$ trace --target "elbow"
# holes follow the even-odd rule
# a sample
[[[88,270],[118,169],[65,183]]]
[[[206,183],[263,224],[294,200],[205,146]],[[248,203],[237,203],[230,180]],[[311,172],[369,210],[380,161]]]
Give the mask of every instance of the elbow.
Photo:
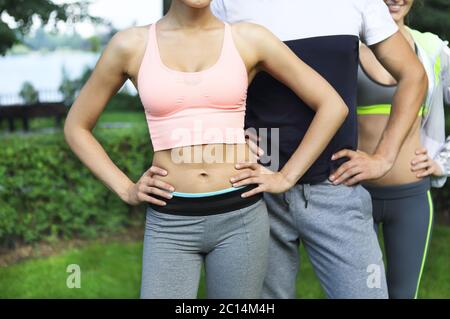
[[[80,133],[83,129],[82,127],[78,125],[73,123],[69,118],[65,122],[63,130],[64,138],[66,142],[69,146],[73,145],[75,140],[79,135],[80,137]]]
[[[343,100],[339,98],[340,99],[331,99],[317,108],[316,114],[320,113],[326,120],[330,125],[332,121],[335,125],[342,125],[350,112],[348,107]]]
[[[318,105],[316,110],[316,114],[321,113],[329,121],[337,122],[336,124],[342,125],[345,120],[350,112],[349,108],[345,102],[340,97],[336,98],[332,98],[328,100],[322,104]]]
[[[345,103],[343,103],[342,108],[342,116],[344,120],[346,119],[349,114],[350,113],[349,108]]]
[[[64,135],[64,138],[67,144],[70,146],[71,144],[72,139],[75,134],[74,135],[75,128],[74,130],[73,125],[71,125],[69,121],[66,120],[65,124],[64,125],[63,131]]]
[[[74,133],[75,128],[71,119],[70,112],[69,113],[64,122],[63,132],[66,142],[69,142],[70,137],[73,136],[73,131]]]
[[[421,92],[422,93],[424,98],[428,89],[428,77],[424,67],[420,62],[415,68],[411,68],[407,71],[410,71],[405,75],[404,79],[408,79],[408,80],[404,82],[409,82],[408,86],[410,89],[414,87],[417,88],[413,91],[417,92]]]
[[[338,112],[338,116],[342,125],[343,121],[344,122],[348,115],[350,111],[349,112],[349,107],[346,105],[344,101],[341,101]]]

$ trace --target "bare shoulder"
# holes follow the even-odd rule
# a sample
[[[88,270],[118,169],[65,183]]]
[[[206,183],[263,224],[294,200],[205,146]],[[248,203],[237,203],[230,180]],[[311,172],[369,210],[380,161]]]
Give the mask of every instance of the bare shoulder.
[[[109,42],[107,49],[119,56],[124,57],[132,58],[142,50],[140,50],[145,44],[148,36],[148,32],[149,26],[135,26],[137,27],[132,27],[116,32]]]
[[[252,43],[264,41],[268,41],[276,39],[272,32],[263,26],[255,23],[247,22],[239,22],[231,25],[234,34],[243,40],[247,42]]]

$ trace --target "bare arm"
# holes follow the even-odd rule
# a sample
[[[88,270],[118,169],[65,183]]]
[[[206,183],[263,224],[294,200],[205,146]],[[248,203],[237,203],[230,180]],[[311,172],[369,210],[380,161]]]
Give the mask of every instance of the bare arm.
[[[252,46],[255,53],[256,71],[265,71],[290,88],[308,105],[315,111],[315,116],[300,145],[280,172],[286,181],[285,185],[289,188],[295,184],[313,164],[329,143],[345,119],[348,113],[348,108],[342,99],[329,83],[315,71],[296,56],[288,47],[265,28],[250,24],[243,26],[247,44]],[[266,188],[262,191],[282,191],[286,190]],[[244,172],[239,179],[247,177]],[[258,181],[249,179],[249,183]],[[282,107],[278,112],[283,112]],[[240,183],[239,186],[247,183]]]
[[[65,139],[73,151],[95,176],[101,180],[109,189],[113,191],[124,201],[131,204],[138,204],[144,197],[137,198],[135,184],[114,164],[101,145],[95,138],[92,133],[98,119],[112,96],[116,94],[128,78],[128,72],[129,64],[136,46],[136,34],[129,30],[118,33],[113,37],[101,56],[91,76],[83,88],[70,110],[66,119],[64,129]],[[144,174],[149,178],[158,171],[153,168]],[[153,202],[150,198],[146,197],[146,200]],[[159,171],[162,175],[164,172]]]
[[[329,178],[336,184],[344,183],[348,185],[353,185],[361,181],[381,178],[391,169],[406,138],[417,117],[420,108],[425,98],[428,84],[426,73],[422,65],[402,34],[398,32],[386,40],[371,47],[377,58],[381,63],[398,82],[398,87],[393,99],[392,110],[388,122],[377,147],[373,155],[369,155],[359,151],[344,150],[333,155],[334,160],[346,157],[351,159],[344,164]]]
[[[377,58],[381,63],[398,82],[398,87],[393,99],[393,108],[387,125],[375,152],[375,154],[385,158],[392,167],[398,154],[400,149],[417,117],[418,113],[426,95],[428,85],[426,73],[422,64],[411,49],[405,38],[399,32],[386,40],[371,47]]]

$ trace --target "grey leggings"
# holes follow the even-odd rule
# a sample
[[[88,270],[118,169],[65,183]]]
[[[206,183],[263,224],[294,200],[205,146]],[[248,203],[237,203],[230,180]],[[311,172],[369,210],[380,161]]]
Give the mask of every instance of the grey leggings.
[[[267,209],[265,203],[262,199],[250,206],[230,212],[215,215],[199,216],[186,216],[169,214],[158,212],[151,208],[147,209],[143,256],[143,262],[141,292],[141,298],[182,299],[193,299],[197,297],[201,268],[203,262],[205,267],[207,295],[208,298],[238,299],[259,298],[261,293],[264,278],[267,266],[269,234],[269,223]]]
[[[430,180],[428,178],[418,182],[397,186],[375,187],[366,187],[372,195],[374,220],[376,231],[381,224],[382,226],[387,264],[386,268],[389,298],[394,299],[410,299],[418,297],[418,292],[431,237],[433,220],[433,206],[430,191]]]

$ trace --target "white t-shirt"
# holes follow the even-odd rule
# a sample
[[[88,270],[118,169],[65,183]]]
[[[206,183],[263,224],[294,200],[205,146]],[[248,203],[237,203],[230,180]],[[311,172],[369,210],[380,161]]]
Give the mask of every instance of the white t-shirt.
[[[211,7],[214,14],[221,19],[233,23],[240,21],[247,21],[262,25],[269,29],[283,41],[307,38],[319,36],[342,35],[355,35],[360,37],[361,41],[370,46],[386,39],[395,33],[398,29],[390,14],[388,9],[383,0],[213,0]]]

